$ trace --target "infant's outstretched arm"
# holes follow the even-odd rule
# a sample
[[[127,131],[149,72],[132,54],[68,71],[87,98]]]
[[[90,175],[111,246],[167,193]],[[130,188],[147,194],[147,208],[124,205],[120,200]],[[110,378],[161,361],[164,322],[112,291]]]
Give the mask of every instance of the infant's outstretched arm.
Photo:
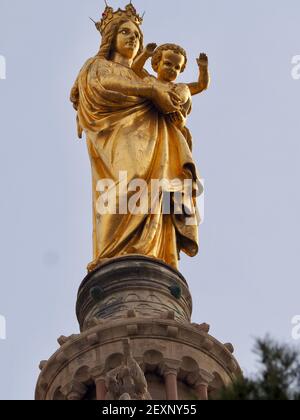
[[[199,69],[199,77],[198,82],[194,83],[187,84],[190,90],[192,96],[200,93],[208,88],[210,82],[210,78],[208,68],[208,58],[206,54],[203,53],[202,52],[197,60],[197,62]]]
[[[132,65],[132,69],[138,76],[142,78],[145,77],[144,65],[149,58],[153,56],[154,52],[157,47],[157,44],[153,43],[151,43],[146,46],[142,52],[134,61]]]

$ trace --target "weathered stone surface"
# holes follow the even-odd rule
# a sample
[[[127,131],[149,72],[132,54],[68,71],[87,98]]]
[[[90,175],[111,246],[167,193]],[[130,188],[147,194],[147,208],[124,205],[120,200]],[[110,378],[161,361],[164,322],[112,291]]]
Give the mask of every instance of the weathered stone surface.
[[[42,360],[39,365],[39,369],[42,370],[43,370],[47,363],[47,361],[46,360]]]
[[[107,391],[107,398],[113,400],[148,400],[152,399],[149,393],[146,379],[143,371],[133,356],[131,348],[130,340],[123,340],[123,344],[124,360],[122,364],[116,368],[106,373],[105,380]]]
[[[79,289],[76,310],[79,323],[82,331],[90,327],[92,318],[105,320],[123,318],[127,316],[137,316],[150,317],[161,316],[166,312],[173,312],[176,320],[189,323],[192,310],[192,299],[185,279],[178,271],[159,260],[142,256],[128,256],[116,258],[102,265],[84,279]]]
[[[192,325],[199,330],[207,333],[210,331],[210,325],[206,323],[199,324],[193,323]]]
[[[225,343],[224,345],[228,350],[229,352],[233,354],[234,352],[234,346],[230,343]]]
[[[176,398],[185,400],[206,399],[242,373],[233,355],[233,346],[229,344],[222,344],[208,334],[210,327],[207,323],[198,324],[190,322],[192,307],[192,302],[187,283],[180,273],[158,260],[146,257],[128,256],[116,259],[103,265],[94,272],[88,275],[81,285],[78,293],[77,314],[82,333],[68,337],[62,336],[57,340],[61,348],[46,362],[40,364],[41,371],[36,390],[36,400],[84,400],[115,398],[142,398],[163,400]],[[112,388],[108,389],[114,380],[118,384],[120,375],[132,384],[115,395]],[[127,370],[124,341],[130,340],[132,366],[136,366],[131,373]],[[138,384],[146,384],[140,394],[134,392],[135,377]],[[180,284],[181,294],[173,295],[170,289],[175,284]],[[106,378],[111,378],[109,384]]]
[[[104,375],[122,364],[124,359],[123,350],[123,340],[130,338],[133,358],[138,362],[145,374],[146,379],[151,378],[148,389],[153,399],[165,396],[164,385],[164,375],[167,367],[176,369],[178,377],[178,398],[191,399],[197,398],[196,385],[202,384],[206,378],[208,385],[208,392],[212,392],[229,383],[241,373],[238,363],[225,346],[206,333],[196,329],[190,324],[169,319],[147,318],[139,318],[116,319],[92,328],[80,334],[79,339],[68,342],[53,355],[41,372],[36,391],[36,399],[54,399],[57,394],[61,399],[61,393],[57,390],[62,389],[80,378],[88,393],[91,386],[95,386],[95,372],[99,372]],[[130,334],[131,328],[138,328],[138,333],[134,335]],[[74,398],[75,394],[70,395]]]

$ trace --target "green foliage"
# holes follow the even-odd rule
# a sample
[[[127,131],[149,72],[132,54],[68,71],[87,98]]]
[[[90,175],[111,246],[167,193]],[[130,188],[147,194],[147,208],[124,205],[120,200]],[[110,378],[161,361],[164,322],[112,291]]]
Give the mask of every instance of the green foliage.
[[[300,400],[300,355],[298,351],[286,345],[279,344],[269,338],[262,340],[257,340],[255,352],[258,355],[261,367],[255,378],[240,378],[230,387],[222,390],[216,399],[221,400]]]

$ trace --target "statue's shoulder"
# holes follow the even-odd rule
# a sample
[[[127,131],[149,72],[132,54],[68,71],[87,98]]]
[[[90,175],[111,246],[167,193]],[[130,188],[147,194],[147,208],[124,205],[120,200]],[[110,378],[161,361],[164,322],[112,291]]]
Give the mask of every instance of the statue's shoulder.
[[[94,56],[94,57],[89,58],[84,64],[81,70],[80,74],[87,73],[94,73],[98,75],[99,76],[103,76],[110,73],[112,70],[112,62],[98,56]]]
[[[112,68],[113,64],[113,62],[104,58],[99,56],[98,56],[93,57],[93,58],[95,65],[99,66],[103,68]]]
[[[102,57],[96,56],[92,64],[92,71],[96,73],[98,77],[99,78],[104,77],[117,73],[117,64],[110,60],[108,60]]]

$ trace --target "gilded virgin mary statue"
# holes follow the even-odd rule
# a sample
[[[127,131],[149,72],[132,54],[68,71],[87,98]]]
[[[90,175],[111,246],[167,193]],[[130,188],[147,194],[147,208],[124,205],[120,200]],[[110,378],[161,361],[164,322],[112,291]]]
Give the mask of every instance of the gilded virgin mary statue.
[[[181,250],[191,257],[198,253],[198,227],[200,220],[195,198],[201,193],[200,178],[193,160],[191,135],[185,125],[185,119],[191,109],[191,96],[197,89],[197,84],[183,85],[173,83],[177,76],[184,69],[186,62],[185,51],[179,47],[170,44],[157,48],[153,43],[144,50],[141,26],[142,20],[131,3],[124,9],[115,11],[107,5],[100,22],[95,25],[101,34],[102,40],[99,52],[85,63],[78,76],[71,93],[71,100],[77,113],[78,134],[80,138],[85,133],[92,172],[93,212],[93,260],[88,266],[89,272],[109,259],[130,254],[144,255],[161,260],[177,269]],[[147,54],[153,57],[154,68],[158,75],[154,77],[140,67],[141,61]],[[186,184],[189,188],[189,198],[184,193]],[[179,205],[175,197],[184,197]],[[202,68],[206,66],[202,55]],[[155,190],[158,181],[161,188]],[[202,90],[208,86],[202,83]],[[166,206],[166,196],[170,202]]]

